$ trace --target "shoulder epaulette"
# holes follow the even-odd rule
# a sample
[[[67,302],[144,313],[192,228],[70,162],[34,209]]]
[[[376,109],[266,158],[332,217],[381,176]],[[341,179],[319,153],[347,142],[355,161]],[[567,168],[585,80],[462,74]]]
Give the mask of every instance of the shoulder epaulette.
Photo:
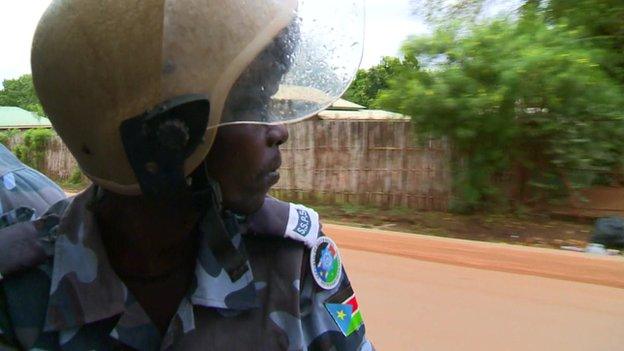
[[[315,244],[319,236],[322,236],[320,223],[318,213],[312,209],[301,205],[281,201],[271,197],[267,197],[261,209],[248,217],[249,233],[254,235],[287,238],[304,243],[308,248],[312,248]]]

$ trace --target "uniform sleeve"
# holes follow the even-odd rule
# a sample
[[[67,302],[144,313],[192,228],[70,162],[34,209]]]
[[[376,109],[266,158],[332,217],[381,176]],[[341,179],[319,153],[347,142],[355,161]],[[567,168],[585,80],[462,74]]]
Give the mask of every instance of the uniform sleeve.
[[[303,263],[301,289],[301,316],[302,326],[307,343],[307,350],[316,350],[365,351],[374,350],[373,346],[366,337],[366,330],[363,316],[360,310],[356,295],[344,269],[340,268],[342,273],[339,284],[335,288],[327,289],[320,286],[314,276],[310,262],[310,256],[308,252]]]
[[[19,213],[2,222],[2,217],[0,217],[0,350],[19,350],[18,344],[10,315],[9,303],[6,296],[16,292],[14,288],[9,288],[11,281],[2,278],[3,273],[7,275],[37,266],[52,255],[53,247],[54,228],[58,225],[58,216],[54,213],[61,213],[67,207],[67,201],[62,201],[51,207],[48,215],[33,221],[20,221],[20,218],[32,215],[32,210],[21,215]],[[29,282],[25,287],[34,291],[39,291]],[[23,303],[23,295],[17,293],[19,303]],[[10,224],[16,222],[2,229],[2,224]],[[50,288],[45,288],[45,297]],[[37,299],[46,303],[48,301]]]
[[[35,210],[31,208],[27,207],[20,207],[15,209],[14,209],[4,213],[0,214],[0,229],[2,229],[13,225],[19,223],[32,220],[35,214]]]
[[[36,170],[26,167],[7,173],[0,177],[0,202],[1,212],[6,212],[21,207],[26,207],[34,209],[36,217],[42,216],[50,206],[66,197],[62,189],[48,178]]]
[[[281,201],[271,197],[266,197],[264,203],[260,210],[248,217],[248,234],[272,237],[280,237],[294,240],[303,243],[307,248],[311,248],[315,243],[319,235],[322,235],[321,230],[318,213],[312,209],[302,205]]]

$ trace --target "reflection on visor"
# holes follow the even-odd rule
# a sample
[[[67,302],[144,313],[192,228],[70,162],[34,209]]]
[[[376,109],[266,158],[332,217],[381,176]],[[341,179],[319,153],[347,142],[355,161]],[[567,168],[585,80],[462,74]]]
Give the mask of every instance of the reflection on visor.
[[[336,2],[332,0],[300,0],[297,15],[252,62],[244,71],[235,83],[227,97],[219,125],[238,123],[279,123],[297,121],[316,114],[330,105],[343,94],[352,80],[361,61],[363,46],[363,3],[359,0],[344,0]],[[331,9],[343,15],[327,14],[327,9]]]

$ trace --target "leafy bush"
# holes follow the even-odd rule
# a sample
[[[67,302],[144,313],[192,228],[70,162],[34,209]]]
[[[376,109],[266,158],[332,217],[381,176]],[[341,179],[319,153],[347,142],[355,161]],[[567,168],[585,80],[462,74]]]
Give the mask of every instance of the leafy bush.
[[[14,147],[13,151],[20,160],[26,164],[34,168],[40,168],[44,162],[46,148],[49,141],[55,134],[51,129],[45,129],[41,128],[39,129],[31,129],[25,132],[24,131],[22,143]]]
[[[5,147],[10,148],[10,143],[9,145],[10,138],[8,134],[9,133],[4,132],[0,132],[0,143],[4,145]]]
[[[409,57],[402,59],[391,57],[384,57],[379,64],[367,70],[361,69],[358,72],[353,82],[345,94],[343,98],[369,108],[377,107],[374,103],[380,91],[389,87],[389,83],[392,78],[401,74],[404,69],[418,69],[418,61],[413,57]]]
[[[410,39],[404,46],[404,55],[416,57],[422,62],[432,63],[425,69],[405,70],[390,80],[390,88],[381,92],[376,102],[383,107],[412,116],[416,132],[422,137],[446,137],[452,145],[455,191],[454,208],[464,213],[485,208],[499,208],[510,203],[506,187],[496,180],[513,173],[513,198],[531,203],[562,196],[579,187],[590,185],[598,175],[622,167],[624,151],[624,92],[619,82],[605,73],[599,64],[606,53],[578,37],[579,32],[564,25],[551,25],[537,15],[516,21],[501,20],[473,26],[468,31],[442,28],[430,36]]]
[[[67,181],[69,184],[76,185],[80,185],[84,183],[85,181],[85,177],[79,167],[75,167]]]
[[[18,129],[10,129],[8,130],[0,131],[0,143],[1,143],[6,147],[10,149],[11,148],[11,144],[12,138],[21,133]]]

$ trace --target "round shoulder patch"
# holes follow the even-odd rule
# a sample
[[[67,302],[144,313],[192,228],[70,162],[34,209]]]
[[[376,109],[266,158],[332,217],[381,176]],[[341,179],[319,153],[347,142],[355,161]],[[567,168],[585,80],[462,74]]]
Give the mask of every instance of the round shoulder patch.
[[[337,246],[333,240],[324,236],[318,238],[311,251],[310,256],[310,263],[313,276],[317,284],[324,289],[331,290],[339,285],[342,275],[342,264],[340,255]]]

